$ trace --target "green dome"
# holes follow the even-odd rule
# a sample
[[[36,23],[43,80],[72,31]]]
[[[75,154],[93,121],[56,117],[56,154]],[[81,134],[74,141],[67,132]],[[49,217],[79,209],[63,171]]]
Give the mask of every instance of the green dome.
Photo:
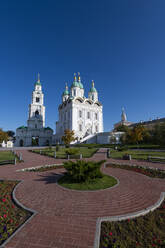
[[[80,89],[83,89],[83,85],[80,81],[79,84]]]
[[[75,80],[72,84],[71,88],[74,87],[80,87],[79,83],[76,81]]]
[[[94,81],[92,79],[92,86],[89,92],[93,93],[98,91],[96,89],[94,86]]]
[[[19,129],[26,129],[28,127],[24,126],[20,126],[20,127],[17,128]]]
[[[37,80],[35,84],[36,85],[41,85],[41,84],[40,80]]]
[[[63,95],[69,95],[69,91],[67,90],[66,89],[63,93]]]
[[[96,92],[97,92],[96,88],[94,87],[93,86],[90,90],[90,92],[93,92],[91,93]]]

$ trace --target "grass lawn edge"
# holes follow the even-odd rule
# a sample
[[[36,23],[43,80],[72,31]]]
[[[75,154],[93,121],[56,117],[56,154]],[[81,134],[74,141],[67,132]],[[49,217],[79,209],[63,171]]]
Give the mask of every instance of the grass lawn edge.
[[[116,180],[116,183],[113,185],[109,187],[101,189],[96,189],[90,190],[92,189],[87,190],[89,189],[85,190],[79,189],[74,189],[66,187],[60,184],[59,185],[59,180],[65,176],[64,174],[60,176],[57,181],[56,184],[63,189],[69,190],[69,191],[84,192],[94,192],[106,190],[113,188],[118,186],[120,182],[119,183],[119,179],[114,176],[106,175],[108,174],[104,174],[102,175],[110,177]]]

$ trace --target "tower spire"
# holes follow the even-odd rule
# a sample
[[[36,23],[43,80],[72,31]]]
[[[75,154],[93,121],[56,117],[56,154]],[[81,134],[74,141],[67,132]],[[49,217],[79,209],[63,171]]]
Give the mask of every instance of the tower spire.
[[[127,121],[127,118],[124,107],[122,107],[122,112],[121,119],[124,123],[125,122]]]
[[[66,81],[65,85],[65,89],[68,90],[68,86]]]
[[[38,80],[36,81],[40,82],[40,73],[38,73]]]
[[[78,81],[80,82],[81,81],[80,72],[78,72]]]
[[[77,80],[76,73],[74,73],[74,80],[76,83]]]

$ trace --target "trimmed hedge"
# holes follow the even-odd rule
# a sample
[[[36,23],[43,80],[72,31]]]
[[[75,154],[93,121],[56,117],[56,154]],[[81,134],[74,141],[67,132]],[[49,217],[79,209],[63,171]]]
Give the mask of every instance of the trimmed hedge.
[[[69,161],[64,163],[64,167],[67,171],[68,176],[69,176],[72,178],[73,182],[79,182],[77,183],[84,182],[94,179],[98,178],[102,178],[103,176],[103,175],[100,170],[101,165],[106,161],[104,160],[98,162],[79,160],[79,161],[73,162],[74,161]]]

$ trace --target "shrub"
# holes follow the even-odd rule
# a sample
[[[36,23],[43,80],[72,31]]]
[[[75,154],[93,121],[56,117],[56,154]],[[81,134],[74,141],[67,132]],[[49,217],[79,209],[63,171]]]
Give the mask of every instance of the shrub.
[[[123,155],[123,160],[130,160],[130,155],[126,153],[126,154]]]
[[[64,167],[67,171],[67,174],[72,177],[73,181],[76,182],[80,183],[81,182],[89,181],[96,178],[102,178],[103,175],[102,174],[100,170],[101,165],[106,161],[104,160],[98,162],[79,160],[79,161],[73,162],[74,161],[69,161],[64,163]]]
[[[122,146],[118,148],[118,151],[124,151],[128,150],[128,146]]]
[[[79,151],[79,149],[71,148],[69,149],[68,149],[64,152],[68,155],[74,155],[78,153]]]
[[[60,149],[60,147],[57,143],[56,147],[56,151],[57,153]]]
[[[52,146],[49,146],[49,151],[52,151]]]

